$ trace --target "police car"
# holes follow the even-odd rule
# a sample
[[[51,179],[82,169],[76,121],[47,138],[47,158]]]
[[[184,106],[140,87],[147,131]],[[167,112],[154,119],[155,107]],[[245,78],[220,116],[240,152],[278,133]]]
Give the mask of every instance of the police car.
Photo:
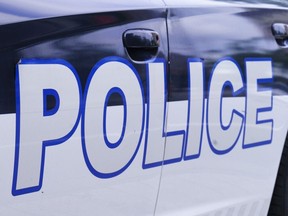
[[[0,200],[0,215],[7,216],[93,216],[153,216],[288,216],[288,143],[287,139],[288,123],[287,115],[288,111],[288,2],[283,0],[176,0],[140,0],[136,1],[118,0],[88,0],[76,1],[60,0],[24,1],[0,1]]]

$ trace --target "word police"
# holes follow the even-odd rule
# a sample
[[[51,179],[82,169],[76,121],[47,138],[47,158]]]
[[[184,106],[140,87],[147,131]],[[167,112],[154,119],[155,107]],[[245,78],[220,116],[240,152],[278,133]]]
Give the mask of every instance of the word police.
[[[16,90],[17,107],[16,112],[16,144],[12,194],[17,195],[39,191],[42,187],[46,147],[62,143],[69,139],[80,124],[84,159],[88,168],[92,174],[100,178],[111,178],[120,174],[129,167],[136,155],[142,140],[144,146],[143,169],[200,157],[202,141],[207,140],[212,151],[216,154],[225,154],[231,151],[237,143],[241,143],[243,149],[271,143],[273,132],[273,119],[270,114],[273,107],[272,99],[272,89],[262,88],[263,84],[271,82],[273,77],[271,59],[245,59],[246,74],[245,83],[239,66],[232,58],[225,58],[218,61],[212,70],[209,82],[205,84],[204,75],[204,63],[199,59],[188,59],[188,101],[183,101],[182,106],[185,106],[185,112],[172,112],[173,115],[184,115],[183,129],[172,130],[167,123],[167,114],[171,115],[169,107],[174,102],[167,102],[165,61],[158,60],[147,65],[147,104],[145,104],[143,85],[136,70],[127,60],[117,57],[108,57],[98,62],[91,71],[83,94],[81,90],[80,82],[76,71],[67,61],[57,59],[50,60],[24,59],[17,65]],[[117,94],[122,100],[122,106],[108,106],[109,100],[113,94]],[[53,97],[56,105],[48,110],[47,97]],[[208,96],[205,100],[204,85],[208,85]],[[229,98],[224,97],[224,91],[233,92]],[[163,152],[164,144],[166,156],[163,162]],[[203,134],[208,134],[204,139]],[[244,93],[245,97],[240,97]]]

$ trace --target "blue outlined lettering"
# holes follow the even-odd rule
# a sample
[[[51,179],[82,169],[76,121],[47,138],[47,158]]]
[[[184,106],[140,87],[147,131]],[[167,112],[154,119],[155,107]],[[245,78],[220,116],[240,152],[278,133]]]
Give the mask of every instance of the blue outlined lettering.
[[[202,141],[203,131],[204,112],[205,112],[204,108],[205,104],[204,95],[204,63],[202,59],[188,59],[188,81],[189,91],[188,103],[187,126],[187,132],[185,140],[184,160],[188,160],[193,159],[200,157]]]
[[[81,143],[83,156],[88,170],[96,177],[105,179],[115,177],[127,170],[136,157],[142,142],[143,146],[142,168],[145,169],[183,161],[188,164],[189,160],[200,158],[203,142],[207,138],[209,147],[214,154],[223,155],[233,150],[237,143],[241,143],[243,149],[259,146],[272,143],[274,122],[272,117],[273,103],[272,88],[265,87],[273,81],[272,60],[268,58],[252,58],[245,59],[246,71],[246,83],[237,61],[231,58],[223,58],[216,62],[211,72],[210,78],[205,79],[204,59],[196,58],[187,59],[187,71],[188,97],[186,101],[169,102],[168,97],[167,72],[165,59],[157,59],[153,62],[147,63],[145,80],[141,79],[135,67],[128,60],[115,56],[103,58],[96,63],[90,72],[82,97],[81,84],[76,70],[66,61],[59,59],[42,60],[38,59],[24,59],[17,65],[16,74],[16,131],[14,169],[12,183],[12,195],[16,196],[39,191],[43,183],[46,147],[63,143],[70,138],[78,126],[81,127]],[[116,94],[121,101],[120,105],[109,106],[110,99]],[[142,80],[147,83],[147,95],[145,99]],[[172,118],[179,114],[181,122]],[[209,93],[205,100],[205,91]],[[31,85],[31,80],[38,81]],[[181,109],[177,110],[180,103]],[[51,99],[52,103],[48,104]]]
[[[214,153],[219,154],[225,154],[232,150],[236,144],[239,138],[242,129],[244,116],[241,113],[241,112],[231,105],[231,111],[228,113],[232,113],[228,124],[223,124],[223,94],[224,90],[229,89],[232,93],[233,97],[239,95],[243,90],[244,84],[242,74],[239,67],[235,61],[231,58],[226,58],[218,61],[212,70],[211,75],[209,86],[209,95],[207,101],[207,114],[206,120],[208,141],[211,148]]]
[[[15,155],[14,170],[12,188],[12,193],[14,196],[37,191],[42,187],[46,147],[59,144],[69,139],[76,129],[80,118],[80,104],[81,99],[80,88],[80,82],[76,72],[72,66],[66,61],[57,59],[51,60],[28,60],[24,59],[17,65],[16,76],[16,140]],[[46,105],[43,104],[43,99],[48,93],[60,98],[62,102],[56,105],[55,113],[51,112],[45,115]],[[67,110],[69,106],[69,119],[63,110]],[[38,80],[32,86],[30,80]],[[53,89],[47,91],[44,89]],[[69,97],[72,93],[73,97]],[[62,127],[54,127],[58,125]]]
[[[144,126],[144,116],[145,114],[143,88],[141,84],[139,75],[133,66],[127,60],[117,57],[109,57],[103,59],[96,64],[93,68],[88,79],[84,94],[84,101],[82,121],[82,144],[83,152],[86,164],[92,174],[100,178],[110,178],[118,175],[128,168],[134,159],[138,151],[142,137]],[[108,100],[112,92],[117,92],[121,96],[124,103],[123,107],[124,111],[123,124],[119,137],[120,137],[115,147],[110,143],[103,132],[106,131],[106,116]],[[109,163],[112,157],[114,163]]]
[[[268,58],[247,58],[245,60],[246,70],[247,84],[246,109],[246,114],[245,112],[246,119],[244,127],[243,148],[248,148],[257,146],[262,145],[270,144],[272,142],[273,132],[273,126],[274,124],[273,119],[265,117],[265,113],[269,113],[273,108],[273,102],[272,89],[267,87],[261,87],[262,84],[272,83],[273,79],[272,59]]]
[[[162,165],[162,163],[166,164],[173,163],[181,161],[182,157],[182,153],[185,131],[174,131],[166,132],[167,110],[167,94],[166,75],[166,71],[165,64],[163,60],[158,59],[157,62],[149,63],[147,67],[147,103],[146,126],[146,133],[144,150],[143,163],[142,167],[145,169]],[[163,160],[164,146],[165,148],[165,155]],[[160,124],[163,127],[159,127]],[[169,149],[173,148],[173,151]]]

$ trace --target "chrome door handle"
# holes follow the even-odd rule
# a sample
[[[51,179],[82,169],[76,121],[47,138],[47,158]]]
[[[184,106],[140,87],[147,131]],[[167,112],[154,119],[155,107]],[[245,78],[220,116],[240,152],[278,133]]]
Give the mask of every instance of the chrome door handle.
[[[272,26],[272,33],[274,36],[276,41],[279,46],[288,46],[288,26],[287,24],[279,23],[274,23]]]
[[[123,44],[127,52],[127,53],[131,59],[137,62],[145,62],[153,59],[157,56],[159,45],[160,47],[160,39],[159,34],[155,31],[147,29],[128,29],[130,30],[126,30],[123,34]]]

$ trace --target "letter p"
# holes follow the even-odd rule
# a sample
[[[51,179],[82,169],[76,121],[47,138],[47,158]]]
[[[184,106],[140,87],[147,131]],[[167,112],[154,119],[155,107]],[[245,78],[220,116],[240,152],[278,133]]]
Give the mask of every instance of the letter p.
[[[81,99],[80,90],[80,83],[76,73],[72,66],[63,60],[44,60],[35,59],[31,60],[23,60],[17,65],[16,78],[16,139],[15,158],[13,179],[12,192],[13,196],[39,191],[42,186],[45,157],[45,148],[48,146],[59,144],[65,141],[72,135],[76,128],[80,118],[80,103]]]

